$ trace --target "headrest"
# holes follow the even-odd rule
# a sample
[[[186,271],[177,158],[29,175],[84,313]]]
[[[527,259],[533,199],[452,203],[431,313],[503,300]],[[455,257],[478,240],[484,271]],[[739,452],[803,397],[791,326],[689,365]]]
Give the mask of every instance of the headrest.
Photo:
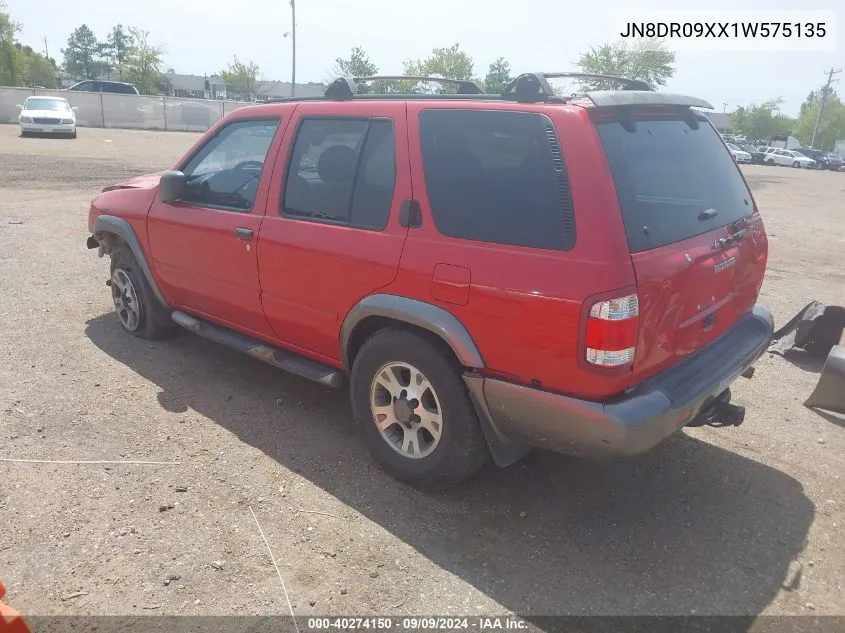
[[[334,183],[352,180],[355,174],[357,158],[357,154],[355,150],[346,145],[335,145],[323,151],[319,158],[317,168],[319,176],[322,181]]]

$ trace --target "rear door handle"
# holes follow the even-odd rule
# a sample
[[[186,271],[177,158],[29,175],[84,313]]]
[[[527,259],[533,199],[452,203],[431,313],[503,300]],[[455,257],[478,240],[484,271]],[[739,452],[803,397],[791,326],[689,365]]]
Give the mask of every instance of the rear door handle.
[[[248,241],[252,239],[254,235],[254,231],[252,229],[244,228],[235,228],[234,232],[236,237],[239,239]]]

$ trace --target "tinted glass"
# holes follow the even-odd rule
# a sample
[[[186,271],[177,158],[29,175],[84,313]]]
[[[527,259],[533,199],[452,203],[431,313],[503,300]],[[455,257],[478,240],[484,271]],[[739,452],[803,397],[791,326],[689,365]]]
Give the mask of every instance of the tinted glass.
[[[693,130],[684,120],[637,120],[634,131],[628,131],[618,122],[601,123],[597,125],[612,172],[631,252],[643,251],[691,237],[735,221],[753,212],[751,196],[733,160],[716,133],[706,123]],[[708,208],[717,211],[713,217],[699,215]]]
[[[101,92],[120,94],[136,94],[135,89],[131,86],[126,84],[105,82],[101,82]]]
[[[266,156],[279,123],[279,118],[234,122],[224,127],[202,147],[196,155],[190,159],[183,169],[188,182],[187,194],[183,200],[202,206],[220,207],[243,211],[249,211],[254,203]]]
[[[518,112],[443,109],[423,111],[420,116],[421,142],[426,184],[434,222],[441,233],[453,237],[502,244],[560,250],[571,248],[575,240],[571,200],[562,156],[554,128],[547,118],[538,114]]]
[[[392,121],[387,120],[347,119],[305,119],[300,127],[294,147],[284,193],[284,213],[289,216],[344,223],[357,227],[381,229],[387,225],[395,182],[395,141]]]
[[[24,110],[31,110],[68,111],[72,110],[66,101],[46,98],[27,98],[24,104]]]

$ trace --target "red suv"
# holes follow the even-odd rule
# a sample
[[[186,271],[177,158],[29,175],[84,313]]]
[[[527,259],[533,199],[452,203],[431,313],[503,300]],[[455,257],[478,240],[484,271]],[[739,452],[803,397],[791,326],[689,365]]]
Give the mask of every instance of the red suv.
[[[482,94],[473,83],[458,82],[457,94],[359,95],[354,80],[336,80],[323,98],[291,100],[238,109],[211,128],[171,171],[142,176],[105,189],[90,206],[88,246],[112,257],[110,285],[120,323],[129,333],[153,339],[170,334],[176,325],[326,386],[342,387],[349,378],[352,409],[368,449],[390,474],[418,485],[445,485],[469,476],[491,457],[500,467],[515,462],[532,446],[598,459],[641,454],[685,426],[740,424],[745,409],[730,403],[730,384],[741,375],[748,377],[771,339],[772,316],[756,304],[767,260],[767,239],[754,199],[722,139],[696,107],[712,107],[700,99],[652,91],[640,82],[614,78],[623,88],[563,98],[552,94],[545,75],[525,74],[513,81],[501,95]]]

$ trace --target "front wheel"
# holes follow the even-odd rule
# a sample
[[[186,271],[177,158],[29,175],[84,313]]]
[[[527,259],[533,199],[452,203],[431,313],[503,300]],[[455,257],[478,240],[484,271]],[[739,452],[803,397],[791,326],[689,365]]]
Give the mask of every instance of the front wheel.
[[[421,488],[443,488],[469,478],[488,460],[489,452],[475,410],[463,381],[459,365],[433,342],[418,334],[399,329],[386,329],[376,333],[365,342],[355,359],[352,370],[350,392],[354,417],[360,428],[367,448],[385,471],[396,478]]]
[[[169,318],[169,311],[159,302],[130,249],[124,245],[111,252],[111,277],[108,283],[111,289],[116,314],[123,329],[133,335],[153,340],[165,338],[173,334],[178,328]]]

